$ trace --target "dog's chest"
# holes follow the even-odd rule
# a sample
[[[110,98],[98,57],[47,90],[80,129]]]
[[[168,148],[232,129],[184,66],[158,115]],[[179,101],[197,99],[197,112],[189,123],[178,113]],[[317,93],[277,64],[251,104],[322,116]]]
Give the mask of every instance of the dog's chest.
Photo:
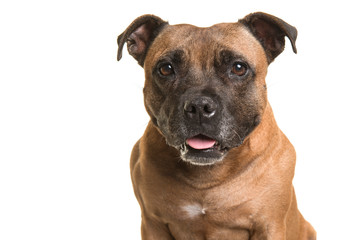
[[[219,192],[203,194],[196,197],[184,197],[184,199],[178,201],[171,206],[169,204],[169,209],[167,217],[169,229],[171,233],[177,240],[186,239],[191,239],[195,240],[200,239],[212,240],[211,239],[237,240],[249,239],[249,230],[252,224],[252,216],[250,212],[251,206],[247,201],[247,197],[241,196],[242,192],[240,191],[233,191],[232,193],[223,195]]]
[[[199,239],[216,240],[214,239],[249,240],[249,235],[248,227],[250,224],[250,217],[245,211],[241,211],[239,206],[234,206],[233,209],[228,208],[226,209],[215,209],[210,206],[206,207],[198,203],[190,203],[180,206],[176,212],[177,216],[173,216],[173,221],[170,222],[168,226],[171,233],[177,240],[186,239],[191,239],[195,240]]]
[[[203,206],[198,203],[189,203],[189,204],[181,206],[180,209],[180,211],[184,212],[180,215],[183,215],[184,218],[193,219],[199,218],[206,215],[207,213],[207,209]]]

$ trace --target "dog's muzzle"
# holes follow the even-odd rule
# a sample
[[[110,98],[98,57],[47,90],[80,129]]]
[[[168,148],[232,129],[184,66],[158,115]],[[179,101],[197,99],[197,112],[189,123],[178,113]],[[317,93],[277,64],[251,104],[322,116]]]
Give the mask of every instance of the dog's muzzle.
[[[218,130],[219,116],[220,112],[219,105],[214,99],[206,96],[197,96],[185,101],[184,106],[184,118],[187,128],[192,130],[192,136],[189,136],[180,148],[181,158],[185,161],[197,165],[210,165],[222,160],[228,148],[222,146],[221,141],[217,135]]]

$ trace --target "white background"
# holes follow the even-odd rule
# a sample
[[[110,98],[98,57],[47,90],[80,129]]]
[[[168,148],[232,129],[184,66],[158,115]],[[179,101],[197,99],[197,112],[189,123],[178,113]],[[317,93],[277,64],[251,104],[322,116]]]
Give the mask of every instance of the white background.
[[[142,134],[148,120],[142,101],[143,71],[126,52],[120,62],[116,61],[116,37],[137,17],[146,13],[156,14],[172,24],[189,23],[200,26],[208,26],[220,22],[234,22],[251,12],[262,11],[275,15],[297,27],[299,33],[297,41],[298,55],[293,54],[288,39],[286,49],[270,66],[267,79],[269,96],[278,124],[296,148],[298,159],[294,182],[300,210],[318,231],[318,239],[359,239],[360,209],[359,139],[360,133],[359,22],[359,4],[354,1],[216,1],[121,1],[14,1],[0,2],[0,240],[37,239],[140,239],[140,211],[133,193],[129,173],[129,157],[132,146]]]

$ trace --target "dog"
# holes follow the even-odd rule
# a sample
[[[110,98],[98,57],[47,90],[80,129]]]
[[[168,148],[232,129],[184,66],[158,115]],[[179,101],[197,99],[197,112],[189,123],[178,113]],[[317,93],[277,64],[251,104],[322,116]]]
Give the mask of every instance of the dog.
[[[271,107],[267,99],[267,89],[265,81],[268,66],[284,49],[286,36],[290,41],[293,52],[297,52],[295,43],[297,36],[297,29],[277,17],[257,11],[233,23],[220,23],[207,28],[200,28],[189,24],[171,25],[155,15],[143,15],[134,20],[118,38],[118,60],[122,59],[122,49],[126,42],[128,52],[145,71],[144,104],[150,120],[144,134],[133,148],[130,164],[133,187],[142,212],[141,234],[143,240],[261,240],[316,240],[316,232],[299,212],[292,183],[296,158],[294,148],[276,124]]]

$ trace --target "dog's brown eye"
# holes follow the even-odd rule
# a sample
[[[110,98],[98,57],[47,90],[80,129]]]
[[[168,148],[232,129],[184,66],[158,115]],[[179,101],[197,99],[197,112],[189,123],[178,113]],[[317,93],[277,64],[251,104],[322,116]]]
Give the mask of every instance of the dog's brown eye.
[[[172,65],[167,63],[167,64],[162,65],[159,69],[160,74],[164,76],[168,76],[174,74],[174,70],[172,66]]]
[[[233,72],[231,73],[237,74],[235,75],[241,76],[245,75],[247,71],[247,65],[243,63],[239,62],[235,62],[233,66],[231,71]]]

